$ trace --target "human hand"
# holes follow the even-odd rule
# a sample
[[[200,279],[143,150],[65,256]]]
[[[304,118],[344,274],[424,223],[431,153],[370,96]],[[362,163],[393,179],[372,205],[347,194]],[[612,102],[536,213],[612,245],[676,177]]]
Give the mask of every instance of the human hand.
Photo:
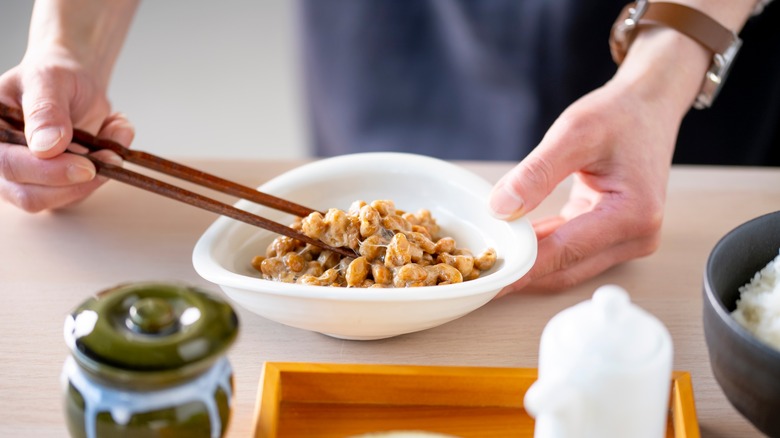
[[[85,149],[70,143],[74,126],[128,146],[134,137],[133,128],[121,114],[109,114],[109,106],[105,95],[76,63],[64,56],[51,54],[44,58],[28,59],[0,77],[0,100],[7,105],[23,109],[25,119],[25,134],[29,147],[0,143],[0,196],[6,201],[28,212],[60,208],[82,200],[105,182],[105,178],[97,177],[94,165],[88,159],[64,151],[86,153]],[[91,154],[99,159],[121,165],[122,159],[111,151],[100,151]]]
[[[96,169],[89,159],[65,152],[87,153],[86,149],[71,142],[74,127],[129,147],[135,132],[123,114],[111,114],[106,92],[110,74],[139,0],[81,0],[75,3],[70,0],[36,0],[31,20],[27,50],[21,64],[0,76],[0,102],[12,107],[21,108],[25,118],[25,135],[29,147],[0,143],[0,198],[29,212],[60,208],[83,199],[104,182],[104,178],[96,176]],[[100,151],[91,155],[120,166],[122,161],[114,152]]]
[[[673,29],[661,26],[649,26],[641,29],[616,74],[608,83],[575,102],[558,118],[535,150],[497,183],[490,196],[490,206],[496,216],[510,221],[532,211],[557,185],[569,176],[573,176],[573,184],[568,201],[556,216],[534,220],[533,225],[540,243],[536,265],[521,279],[502,290],[499,296],[521,290],[559,290],[588,279],[621,262],[652,253],[658,247],[670,164],[679,126],[701,87],[703,77],[712,60],[712,53],[694,40]],[[702,11],[738,34],[755,2],[706,2],[702,0],[684,0],[684,4]]]
[[[700,88],[702,79],[711,61],[711,53],[693,40],[669,28],[655,27],[639,33],[620,68],[609,82],[570,105],[553,124],[537,148],[497,183],[490,196],[490,208],[497,217],[509,220],[528,214],[565,179],[572,175],[573,183],[568,200],[556,216],[537,219],[533,223],[539,244],[536,264],[524,277],[500,292],[499,297],[520,290],[537,291],[560,290],[574,285],[594,276],[619,263],[655,252],[659,244],[668,176],[679,126]]]
[[[567,109],[552,126],[538,147],[495,185],[490,201],[493,209],[509,219],[521,216],[535,208],[561,182],[573,174],[573,184],[568,201],[556,216],[541,218],[532,222],[539,242],[537,261],[529,273],[520,280],[502,291],[501,295],[520,290],[558,290],[572,286],[601,272],[618,263],[652,253],[658,246],[670,163],[679,121],[656,103],[640,100],[617,84],[610,83],[582,98]]]

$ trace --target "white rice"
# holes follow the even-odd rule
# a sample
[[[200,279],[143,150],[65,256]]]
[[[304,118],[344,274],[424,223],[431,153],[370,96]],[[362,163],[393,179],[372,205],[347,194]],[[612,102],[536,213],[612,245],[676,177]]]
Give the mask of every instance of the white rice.
[[[736,310],[732,312],[732,316],[742,325],[755,334],[758,338],[780,351],[780,254],[775,259],[760,271],[756,273],[749,283],[739,288],[740,294]]]

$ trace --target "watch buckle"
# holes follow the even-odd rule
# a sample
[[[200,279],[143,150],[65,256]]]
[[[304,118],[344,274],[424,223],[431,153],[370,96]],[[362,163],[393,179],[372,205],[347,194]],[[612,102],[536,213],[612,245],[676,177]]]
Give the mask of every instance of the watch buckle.
[[[740,38],[736,37],[724,53],[714,53],[713,60],[705,76],[700,92],[697,96],[692,106],[696,109],[702,109],[709,108],[712,104],[720,91],[722,83],[725,81],[731,65],[741,46],[742,42]]]

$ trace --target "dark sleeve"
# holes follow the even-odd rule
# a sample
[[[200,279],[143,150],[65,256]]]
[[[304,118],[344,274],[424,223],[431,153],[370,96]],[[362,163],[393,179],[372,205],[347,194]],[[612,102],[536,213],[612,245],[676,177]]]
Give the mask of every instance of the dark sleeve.
[[[743,44],[730,73],[719,95],[711,108],[703,110],[691,110],[682,123],[673,162],[684,164],[749,165],[780,166],[780,70],[780,5],[774,2],[765,8],[763,13],[750,19],[740,34]]]

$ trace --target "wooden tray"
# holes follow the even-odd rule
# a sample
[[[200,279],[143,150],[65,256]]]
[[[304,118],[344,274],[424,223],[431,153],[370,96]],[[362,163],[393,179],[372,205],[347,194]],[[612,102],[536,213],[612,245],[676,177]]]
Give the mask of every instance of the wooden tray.
[[[533,437],[534,420],[525,412],[522,404],[524,394],[537,377],[537,369],[508,368],[363,365],[267,362],[264,367],[261,390],[258,395],[258,410],[255,417],[255,437],[262,438],[309,437],[316,438],[344,438],[352,435],[393,430],[414,430],[456,435],[460,437]],[[667,438],[700,438],[690,376],[686,372],[673,372]]]

